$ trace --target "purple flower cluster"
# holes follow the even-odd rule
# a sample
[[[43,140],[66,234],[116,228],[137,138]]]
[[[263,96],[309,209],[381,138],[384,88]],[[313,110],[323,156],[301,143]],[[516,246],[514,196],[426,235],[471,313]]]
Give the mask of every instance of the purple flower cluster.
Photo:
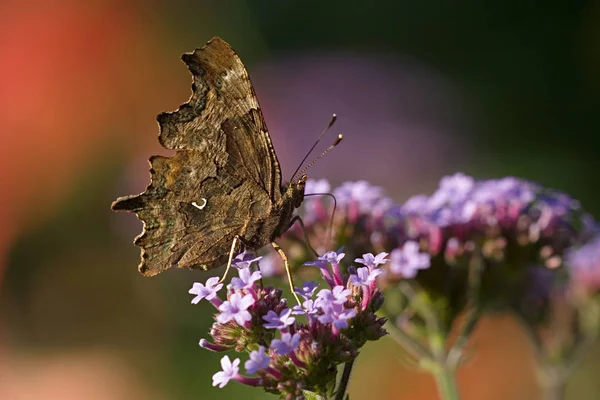
[[[581,208],[579,203],[564,193],[548,190],[535,183],[512,177],[478,181],[463,174],[459,173],[452,176],[443,178],[438,189],[430,196],[420,195],[412,197],[403,206],[395,206],[389,214],[393,228],[402,225],[402,234],[410,240],[417,240],[424,243],[429,253],[435,255],[445,250],[447,261],[454,259],[458,252],[465,250],[464,244],[476,244],[483,248],[486,257],[496,258],[506,245],[507,241],[513,241],[521,246],[536,244],[541,247],[548,246],[540,255],[541,261],[549,267],[556,267],[564,250],[572,245],[577,236],[576,229],[581,219]]]
[[[512,177],[498,179],[478,180],[461,173],[441,178],[439,186],[432,195],[416,195],[403,204],[394,204],[379,187],[371,186],[366,181],[347,182],[332,190],[337,199],[337,210],[333,216],[333,203],[327,198],[311,197],[304,215],[308,237],[318,250],[331,244],[323,242],[333,217],[333,246],[343,246],[352,256],[369,252],[390,252],[391,262],[386,269],[387,279],[415,278],[420,270],[427,269],[432,265],[434,257],[443,256],[443,263],[451,265],[468,259],[476,248],[486,259],[498,261],[504,259],[509,248],[534,245],[538,248],[537,257],[528,262],[554,268],[561,264],[564,251],[590,232],[591,218],[583,213],[579,203],[564,193],[547,189],[536,183]],[[319,192],[325,191],[329,186],[326,181],[309,181],[307,187]],[[293,229],[285,237],[293,238],[292,243],[299,243],[304,234],[298,229]],[[580,232],[581,225],[588,233]]]
[[[440,179],[439,187],[430,195],[416,195],[403,204],[394,204],[380,188],[372,186],[363,181],[345,183],[332,190],[338,201],[335,213],[331,199],[325,196],[310,198],[310,207],[305,208],[306,234],[315,249],[344,247],[344,252],[354,259],[364,253],[365,262],[373,262],[365,254],[388,252],[389,262],[377,270],[379,286],[402,300],[394,304],[386,304],[385,311],[392,321],[402,321],[398,329],[407,329],[411,332],[427,332],[427,327],[421,326],[422,316],[411,317],[410,309],[423,306],[420,299],[429,298],[432,315],[439,315],[439,326],[452,327],[460,314],[480,315],[490,308],[514,310],[534,328],[549,317],[553,292],[566,264],[570,264],[570,275],[576,280],[600,283],[594,259],[595,242],[576,250],[569,249],[587,241],[598,231],[592,218],[583,212],[579,203],[568,195],[529,181],[512,177],[497,179],[481,180],[460,173]],[[305,234],[299,228],[285,234],[283,238],[295,265],[304,262],[310,255],[304,244]],[[340,284],[326,266],[335,267],[335,253],[330,253],[311,263],[320,268],[323,277],[332,288]],[[369,287],[376,278],[371,270],[351,269],[352,277],[350,281],[355,287]],[[324,180],[317,183],[306,183],[310,187],[319,187],[319,192],[328,186]],[[336,312],[321,318],[336,326]],[[435,304],[444,304],[445,309],[437,309]],[[565,264],[565,253],[570,258]]]
[[[249,385],[262,387],[269,392],[279,394],[287,398],[299,398],[304,390],[325,394],[335,384],[337,365],[351,361],[357,356],[360,348],[368,341],[376,340],[386,334],[382,327],[386,320],[375,315],[384,300],[376,285],[376,279],[382,272],[379,266],[388,262],[386,252],[378,255],[366,254],[354,261],[365,266],[358,268],[350,267],[351,274],[343,273],[339,262],[344,258],[344,253],[331,251],[306,265],[317,267],[327,287],[319,290],[319,285],[314,282],[305,282],[295,291],[304,299],[303,304],[289,308],[280,290],[263,286],[261,272],[253,269],[252,264],[262,259],[243,253],[235,258],[233,264],[238,270],[238,277],[233,278],[227,288],[227,300],[222,300],[217,296],[223,285],[218,283],[217,278],[209,278],[205,284],[195,283],[189,293],[196,296],[191,302],[197,304],[203,297],[212,303],[218,311],[210,333],[212,341],[202,339],[199,346],[214,351],[225,351],[233,349],[239,352],[249,351],[249,358],[244,364],[246,375],[240,373],[240,359],[231,360],[227,355],[221,359],[222,370],[213,375],[213,385],[222,387],[232,380]]]
[[[307,198],[304,215],[306,236],[316,250],[343,247],[346,254],[356,259],[361,268],[350,267],[347,285],[339,281],[339,253],[330,252],[307,264],[316,266],[331,289],[305,304],[304,308],[312,317],[317,301],[326,298],[329,308],[320,307],[316,321],[331,324],[331,331],[342,328],[348,317],[334,299],[350,286],[363,290],[361,302],[369,303],[369,292],[377,280],[380,287],[398,301],[385,304],[384,313],[396,323],[391,327],[403,339],[398,342],[411,354],[419,354],[417,362],[445,360],[443,365],[459,366],[466,343],[480,316],[491,310],[509,310],[519,317],[535,341],[542,369],[556,361],[554,355],[562,353],[564,365],[571,365],[581,349],[591,342],[600,329],[597,294],[600,289],[600,231],[593,218],[583,211],[579,202],[566,194],[529,181],[512,177],[481,180],[460,173],[442,178],[437,189],[430,195],[418,195],[399,205],[387,198],[382,190],[363,181],[347,182],[332,190],[337,200],[335,212],[331,198],[324,196]],[[287,232],[283,237],[296,265],[310,257],[304,244],[305,233],[298,227]],[[432,335],[445,339],[449,352],[431,357],[439,348],[422,349]],[[325,192],[329,186],[326,181],[309,182],[306,187],[315,192]],[[556,310],[561,310],[561,316],[571,318],[566,330],[563,319],[557,317]],[[451,331],[460,332],[457,340],[451,342],[447,336]],[[302,287],[303,292],[312,291],[313,287]],[[562,333],[548,335],[549,331]]]

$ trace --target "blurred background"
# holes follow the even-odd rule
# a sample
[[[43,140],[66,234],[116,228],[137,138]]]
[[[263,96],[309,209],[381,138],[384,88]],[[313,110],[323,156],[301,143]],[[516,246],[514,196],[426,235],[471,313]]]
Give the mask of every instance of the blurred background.
[[[0,175],[3,192],[0,201],[0,399],[117,399],[263,399],[275,397],[233,383],[222,389],[211,388],[211,376],[219,369],[219,355],[204,351],[197,344],[211,326],[210,305],[191,306],[187,289],[207,275],[190,271],[170,271],[152,279],[138,274],[139,249],[130,242],[142,229],[134,215],[111,213],[110,204],[117,196],[141,192],[149,181],[147,158],[153,154],[169,154],[158,145],[155,114],[174,109],[189,98],[191,79],[179,55],[201,46],[213,36],[222,36],[237,51],[249,70],[287,179],[334,111],[339,116],[334,131],[344,132],[345,142],[310,170],[310,177],[329,179],[333,184],[362,178],[381,186],[399,202],[419,192],[431,193],[440,177],[460,170],[478,177],[521,176],[565,191],[582,201],[589,212],[600,218],[599,152],[600,112],[600,3],[575,0],[546,2],[505,0],[447,2],[442,0],[358,2],[271,0],[131,1],[5,0],[0,3],[0,114],[1,120]],[[535,399],[540,396],[532,369],[532,353],[516,322],[507,315],[484,319],[474,338],[475,357],[458,373],[463,399]],[[366,346],[357,363],[350,389],[352,399],[436,399],[434,382],[429,375],[405,368],[394,341],[386,338]],[[568,399],[600,399],[600,349],[597,345],[569,383]]]

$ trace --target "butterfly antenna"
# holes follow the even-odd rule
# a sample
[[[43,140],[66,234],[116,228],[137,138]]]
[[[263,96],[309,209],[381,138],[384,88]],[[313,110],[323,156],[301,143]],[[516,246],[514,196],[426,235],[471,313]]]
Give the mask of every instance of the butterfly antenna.
[[[292,177],[291,181],[294,181],[297,175],[303,164],[318,144],[327,131],[332,127],[335,122],[337,118],[337,114],[333,114],[331,119],[328,124],[318,137],[314,144],[306,154],[298,166]]]
[[[297,174],[301,176],[303,174],[313,165],[341,142],[343,138],[343,134],[338,134],[338,136],[333,144],[331,145],[326,149],[315,159],[311,162]]]

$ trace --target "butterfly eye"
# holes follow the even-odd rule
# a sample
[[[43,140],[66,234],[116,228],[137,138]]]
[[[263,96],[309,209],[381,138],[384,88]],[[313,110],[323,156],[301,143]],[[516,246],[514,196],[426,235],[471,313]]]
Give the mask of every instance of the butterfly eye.
[[[217,76],[214,81],[214,84],[217,89],[221,89],[223,85],[223,80],[221,76]]]

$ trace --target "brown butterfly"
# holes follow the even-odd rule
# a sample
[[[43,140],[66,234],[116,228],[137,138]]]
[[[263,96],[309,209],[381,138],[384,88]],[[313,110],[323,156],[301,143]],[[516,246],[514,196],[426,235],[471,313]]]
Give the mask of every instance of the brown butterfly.
[[[151,182],[142,194],[118,198],[112,205],[112,210],[134,212],[144,224],[143,232],[133,242],[141,248],[140,272],[147,276],[155,275],[173,266],[210,270],[229,263],[239,240],[247,250],[256,250],[270,243],[284,256],[274,241],[291,226],[294,209],[301,205],[304,195],[306,175],[302,173],[286,186],[282,186],[280,166],[253,88],[246,70],[240,59],[227,43],[219,38],[213,38],[203,48],[183,55],[182,59],[193,76],[191,98],[174,112],[160,113],[157,118],[160,127],[159,140],[163,147],[177,150],[173,157],[154,156],[150,158]]]

